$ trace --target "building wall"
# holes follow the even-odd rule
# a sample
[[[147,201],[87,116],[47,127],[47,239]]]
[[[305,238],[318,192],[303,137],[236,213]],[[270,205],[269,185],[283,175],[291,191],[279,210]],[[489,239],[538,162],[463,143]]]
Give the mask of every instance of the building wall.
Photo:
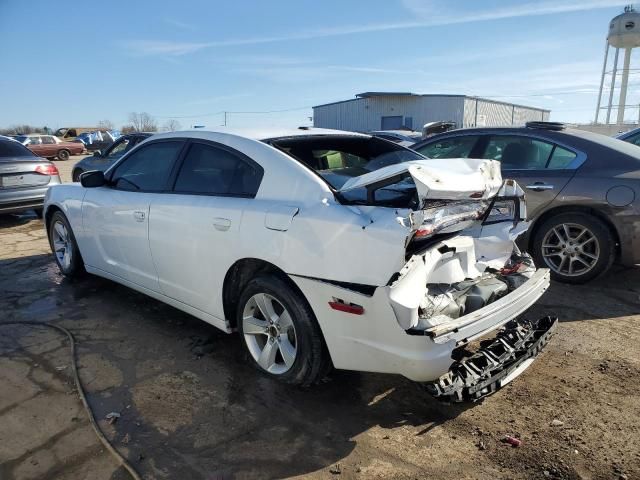
[[[378,96],[377,97],[359,98],[354,100],[321,106],[314,108],[313,122],[315,127],[365,132],[382,129],[382,116],[402,116],[406,120],[409,116],[412,120],[412,128],[419,131],[425,123],[442,120],[449,120],[454,121],[460,126],[464,109],[464,96]]]
[[[412,120],[412,129],[419,131],[425,123],[442,120],[456,122],[457,127],[523,125],[529,121],[548,121],[549,112],[510,104],[461,96],[427,95],[423,96],[376,96],[314,107],[313,123],[315,127],[364,132],[382,129],[382,116],[402,116],[405,123],[409,116]]]
[[[463,127],[502,126],[521,126],[530,121],[548,121],[550,112],[539,109],[532,108],[478,98],[465,98],[464,122]]]

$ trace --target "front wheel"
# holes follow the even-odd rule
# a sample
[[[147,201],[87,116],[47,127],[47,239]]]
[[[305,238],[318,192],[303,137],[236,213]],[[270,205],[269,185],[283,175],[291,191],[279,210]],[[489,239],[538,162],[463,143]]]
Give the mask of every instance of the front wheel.
[[[80,176],[83,172],[83,170],[79,169],[75,169],[72,176],[72,181],[75,182],[79,182],[80,180]]]
[[[49,224],[48,232],[50,245],[56,262],[62,274],[70,278],[74,277],[83,272],[83,262],[71,227],[65,215],[60,211],[56,211],[53,215]]]
[[[70,156],[70,152],[68,150],[64,150],[64,149],[58,152],[57,156],[59,160],[64,161],[68,160]]]
[[[250,281],[240,296],[237,312],[237,322],[242,342],[255,366],[261,371],[269,376],[288,383],[298,385],[308,385],[316,383],[326,375],[330,367],[330,361],[323,337],[314,315],[304,298],[281,278],[275,275],[262,275]]]
[[[576,212],[559,214],[548,219],[536,229],[533,241],[533,253],[538,267],[549,267],[553,279],[567,283],[584,283],[593,279],[607,271],[612,264],[615,257],[615,241],[609,227],[596,217],[583,213]]]

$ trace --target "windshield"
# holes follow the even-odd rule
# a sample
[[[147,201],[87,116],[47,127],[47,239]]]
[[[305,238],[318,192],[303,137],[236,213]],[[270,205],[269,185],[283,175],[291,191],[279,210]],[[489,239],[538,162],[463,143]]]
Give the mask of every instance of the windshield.
[[[19,143],[11,140],[0,140],[0,158],[13,157],[33,157],[34,155],[29,150]]]
[[[15,139],[16,140],[21,143],[24,144],[28,139],[29,138],[25,135],[18,135],[20,136],[16,136]]]
[[[422,160],[426,158],[411,150],[375,137],[336,135],[317,135],[306,137],[293,137],[274,139],[267,142],[294,157],[318,173],[334,189],[339,190],[348,180],[394,164],[415,160]],[[376,204],[407,207],[415,198],[415,185],[410,177],[379,190],[376,196]],[[350,203],[367,203],[367,189],[363,187],[345,192],[340,196]]]

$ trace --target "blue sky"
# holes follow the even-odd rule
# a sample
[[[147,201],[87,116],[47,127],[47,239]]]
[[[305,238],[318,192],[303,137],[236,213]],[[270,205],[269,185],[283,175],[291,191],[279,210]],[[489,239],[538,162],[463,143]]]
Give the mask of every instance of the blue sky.
[[[181,1],[149,0],[98,2],[96,7],[81,6],[84,2],[29,1],[27,8],[22,0],[0,0],[0,65],[0,127],[24,123],[54,127],[94,124],[103,118],[122,126],[131,111],[147,111],[161,122],[176,116],[184,128],[197,123],[212,127],[223,124],[221,111],[273,113],[231,113],[226,117],[230,126],[309,124],[310,106],[350,98],[362,91],[401,91],[479,95],[552,109],[552,120],[586,122],[593,120],[609,19],[621,12],[625,2],[606,0],[479,0],[475,1],[413,0]],[[631,78],[628,104],[640,104],[638,82]],[[637,119],[638,110],[630,110],[626,117]]]

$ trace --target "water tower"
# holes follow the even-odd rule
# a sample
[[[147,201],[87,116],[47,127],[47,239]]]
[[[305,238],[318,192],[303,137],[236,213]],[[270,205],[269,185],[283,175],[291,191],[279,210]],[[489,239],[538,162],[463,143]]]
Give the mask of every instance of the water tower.
[[[640,46],[640,13],[636,12],[632,5],[626,6],[623,13],[613,18],[610,22],[606,45],[602,75],[595,117],[595,123],[597,123],[601,107],[603,89],[607,75],[610,74],[610,79],[608,101],[606,107],[606,124],[610,124],[611,108],[618,110],[616,124],[622,124],[624,119],[631,55],[632,49]],[[607,72],[607,64],[610,47],[615,48],[612,70]],[[618,105],[613,104],[614,98],[614,93],[618,76],[620,77],[620,88]],[[618,69],[618,62],[620,49],[624,49],[623,69]]]

